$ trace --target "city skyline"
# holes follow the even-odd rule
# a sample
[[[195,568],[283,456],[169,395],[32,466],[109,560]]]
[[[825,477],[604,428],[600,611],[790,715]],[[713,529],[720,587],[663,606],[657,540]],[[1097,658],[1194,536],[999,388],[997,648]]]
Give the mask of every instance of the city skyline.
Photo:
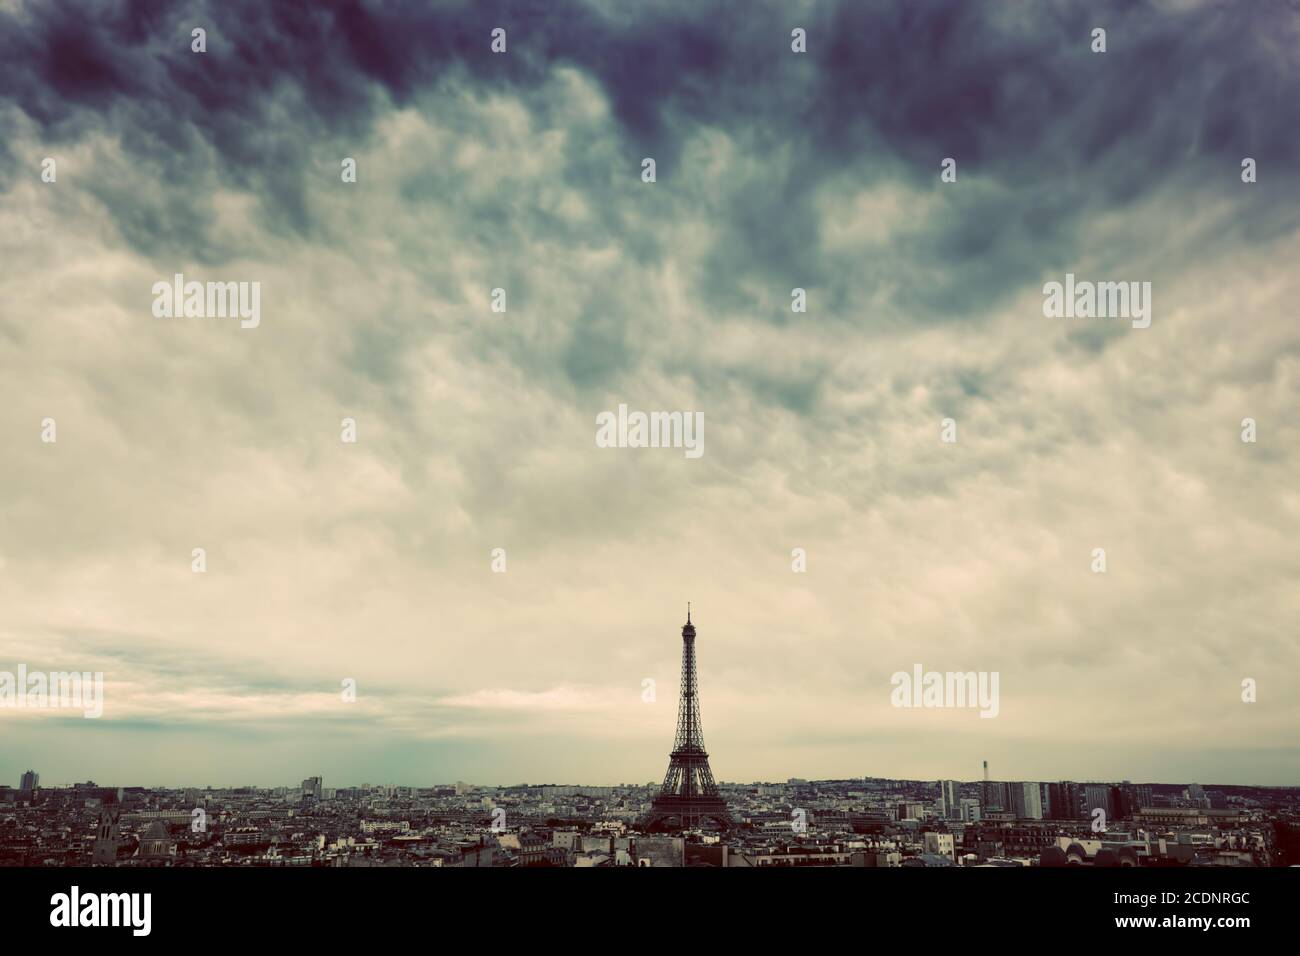
[[[706,775],[694,792],[672,768],[663,783],[618,787],[542,784],[482,788],[463,781],[434,787],[328,786],[318,774],[286,787],[215,790],[104,786],[90,781],[68,788],[0,788],[0,865],[217,868],[284,867],[781,867],[1063,867],[1266,868],[1300,865],[1300,788],[1212,787],[1129,783],[904,781],[863,779],[713,786]],[[702,755],[689,728],[674,744],[674,765]]]

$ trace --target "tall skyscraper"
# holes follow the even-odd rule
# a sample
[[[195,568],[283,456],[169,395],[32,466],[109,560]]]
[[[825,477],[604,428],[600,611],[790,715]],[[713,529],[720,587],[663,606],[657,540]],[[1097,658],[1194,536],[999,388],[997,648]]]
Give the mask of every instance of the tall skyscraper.
[[[1044,784],[1043,789],[1046,795],[1044,806],[1044,814],[1046,818],[1057,820],[1079,820],[1081,815],[1079,788],[1073,782],[1064,781],[1056,783]]]
[[[688,619],[682,630],[683,645],[681,683],[677,731],[668,769],[660,793],[654,800],[645,825],[647,829],[685,829],[698,826],[705,821],[710,821],[724,829],[732,825],[730,813],[714,781],[704,746],[697,685],[695,650],[696,630],[691,622],[688,604]]]
[[[983,779],[981,787],[981,800],[982,808],[985,813],[992,811],[1005,811],[1012,810],[1011,785],[1004,782],[991,781],[989,777],[988,762],[986,759],[983,763]]]
[[[939,815],[946,819],[960,819],[960,805],[958,800],[959,786],[957,782],[952,780],[940,780],[937,784],[939,792]]]
[[[20,785],[20,791],[27,792],[36,790],[39,785],[39,774],[33,770],[29,770],[22,775]]]
[[[1149,785],[1135,785],[1125,780],[1119,787],[1120,805],[1117,809],[1124,818],[1134,818],[1141,808],[1154,806],[1153,791]]]
[[[1043,813],[1040,796],[1040,790],[1038,782],[1016,782],[1009,785],[1011,801],[1011,810],[1018,819],[1042,819]]]
[[[1003,811],[1012,809],[1011,801],[1010,785],[1004,782],[998,782],[989,780],[988,761],[983,761],[983,780],[981,786],[981,801],[982,809],[985,815],[991,811]]]
[[[1104,810],[1107,821],[1113,819],[1118,815],[1115,797],[1115,788],[1109,784],[1086,784],[1084,790],[1085,816],[1091,819],[1094,810],[1098,808]]]

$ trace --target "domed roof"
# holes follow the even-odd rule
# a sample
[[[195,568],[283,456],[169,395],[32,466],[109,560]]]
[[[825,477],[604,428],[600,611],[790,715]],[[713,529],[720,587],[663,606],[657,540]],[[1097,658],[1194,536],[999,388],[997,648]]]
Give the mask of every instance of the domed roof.
[[[161,820],[155,820],[149,827],[141,839],[152,840],[168,839],[169,835],[168,827],[165,822]]]

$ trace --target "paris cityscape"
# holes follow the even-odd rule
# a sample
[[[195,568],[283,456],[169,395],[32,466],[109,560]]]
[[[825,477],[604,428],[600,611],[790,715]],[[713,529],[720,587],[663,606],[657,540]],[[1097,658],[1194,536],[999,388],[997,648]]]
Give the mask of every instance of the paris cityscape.
[[[19,949],[155,937],[169,945],[369,946],[412,925],[493,943],[579,919],[636,935],[642,927],[769,948],[797,927],[837,942],[1100,940],[1102,933],[1292,931],[1300,856],[1300,322],[1300,127],[1288,120],[1300,99],[1300,0],[731,0],[0,0],[0,914]],[[677,870],[604,879],[438,880],[431,868]],[[762,867],[742,901],[702,871]]]
[[[84,783],[44,789],[34,771],[17,787],[0,787],[0,866],[248,867],[253,866],[401,866],[482,867],[729,866],[992,867],[1064,865],[1263,867],[1300,864],[1300,788],[1127,783],[911,781],[876,778],[739,784],[718,784],[736,825],[725,830],[705,826],[686,832],[647,833],[638,828],[660,787],[649,783],[602,787],[563,785],[477,786],[464,782],[428,787],[366,784],[330,787],[317,776],[294,786],[169,789]],[[1088,807],[1106,811],[1106,830],[1097,833]]]
[[[24,772],[17,788],[0,786],[0,866],[619,867],[837,867],[1209,866],[1240,867],[1300,865],[1300,788],[990,780],[987,760],[981,781],[913,781],[874,777],[733,784],[715,782],[703,736],[694,626],[688,605],[682,647],[677,727],[663,784],[479,786],[461,781],[430,787],[361,784],[327,788],[320,775],[304,778],[299,786],[170,789],[85,783],[42,789],[37,770]]]

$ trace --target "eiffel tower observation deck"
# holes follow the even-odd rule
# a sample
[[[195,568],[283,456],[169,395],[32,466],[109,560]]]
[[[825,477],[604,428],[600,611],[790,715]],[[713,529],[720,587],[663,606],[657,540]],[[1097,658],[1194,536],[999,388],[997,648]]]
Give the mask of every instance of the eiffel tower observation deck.
[[[696,629],[691,622],[688,603],[688,619],[682,630],[683,647],[679,709],[676,736],[667,772],[660,793],[654,800],[644,825],[647,830],[664,831],[691,829],[708,823],[725,830],[733,825],[727,805],[719,793],[710,768],[702,736],[695,654]]]

